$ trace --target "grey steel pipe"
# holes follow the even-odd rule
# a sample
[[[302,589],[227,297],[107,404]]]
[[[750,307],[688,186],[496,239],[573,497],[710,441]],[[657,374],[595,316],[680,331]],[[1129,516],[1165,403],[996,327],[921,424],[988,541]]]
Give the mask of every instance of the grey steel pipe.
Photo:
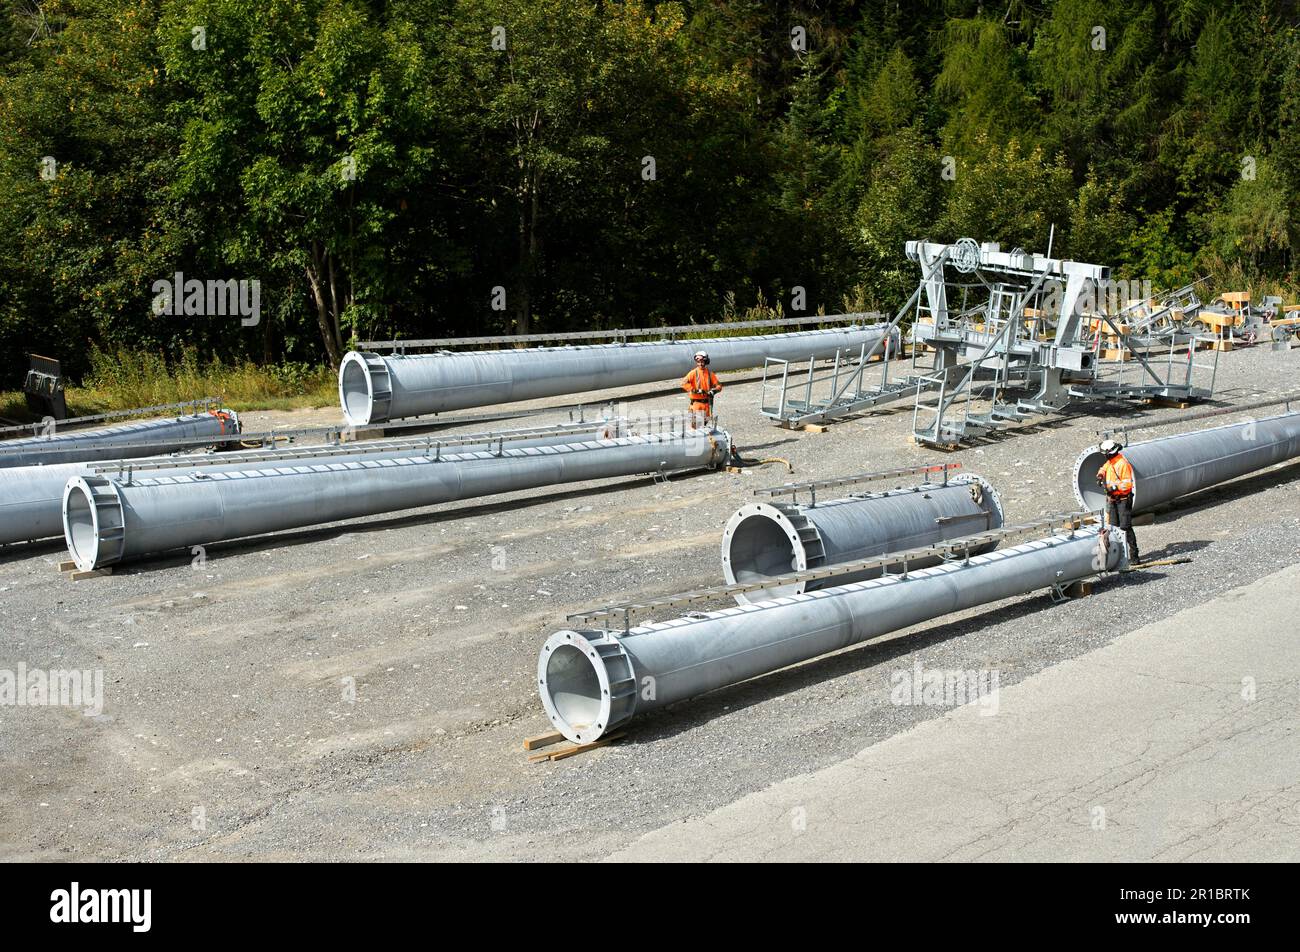
[[[224,409],[216,412],[187,415],[166,419],[149,420],[90,430],[62,433],[0,442],[0,467],[46,465],[93,460],[153,456],[191,447],[193,440],[211,437],[217,442],[226,442],[240,434],[240,423],[234,411]]]
[[[191,473],[135,474],[128,478],[78,475],[67,482],[62,505],[65,538],[74,561],[84,571],[152,553],[289,529],[564,483],[648,473],[715,467],[730,456],[730,436],[720,431],[697,430],[679,434],[653,434],[582,443],[516,448],[475,454],[441,455],[414,453],[398,458],[291,462],[229,472],[207,470]]]
[[[1123,567],[1128,562],[1122,532],[1106,530],[1106,545],[1100,545],[1101,529],[1089,528],[922,570],[650,624],[622,632],[602,630],[560,630],[546,640],[539,657],[537,673],[541,701],[554,727],[575,743],[589,743],[644,712],[752,678],[945,615],[1037,590],[1060,586]]]
[[[1185,495],[1300,457],[1300,415],[1300,411],[1253,421],[1249,421],[1159,438],[1129,445],[1123,451],[1133,468],[1135,477],[1134,512],[1147,511]],[[1075,465],[1075,495],[1084,508],[1095,511],[1106,507],[1106,492],[1096,483],[1096,475],[1106,458],[1094,445],[1080,454]]]
[[[884,333],[882,328],[867,326],[760,336],[534,348],[513,350],[445,353],[384,357],[373,353],[349,352],[340,366],[339,387],[341,407],[348,422],[358,427],[400,418],[679,378],[691,369],[694,350],[707,349],[714,372],[762,366],[767,357],[795,360],[833,356],[838,351],[859,352],[864,343],[869,351]],[[891,334],[895,348],[899,339],[896,327]]]
[[[64,490],[70,478],[91,475],[93,470],[120,465],[123,469],[139,467],[141,472],[161,463],[168,466],[164,474],[231,472],[246,470],[255,463],[262,467],[279,465],[266,459],[269,451],[255,450],[222,454],[218,457],[194,456],[96,461],[0,469],[0,545],[62,536],[64,532],[62,505]],[[612,438],[628,432],[627,420],[615,419],[599,423],[567,424],[556,428],[561,431],[547,436],[529,436],[526,432],[515,438],[510,430],[497,434],[472,434],[483,442],[444,447],[440,452],[457,454],[494,452],[500,447],[545,446]],[[314,462],[333,462],[340,458],[353,459],[398,458],[421,452],[409,439],[350,444],[348,448],[323,446],[276,451],[274,455],[290,461],[308,452]]]
[[[63,489],[69,479],[90,471],[87,463],[62,463],[46,466],[26,466],[0,469],[0,544],[37,540],[61,535],[63,531],[61,504]]]
[[[992,485],[976,474],[963,474],[942,485],[932,484],[872,493],[863,493],[810,505],[759,503],[743,506],[727,521],[722,537],[722,565],[727,584],[754,582],[789,573],[866,559],[882,554],[926,546],[954,538],[1001,527],[1005,519],[1000,500]],[[883,572],[880,568],[735,595],[741,604],[878,577]],[[996,548],[996,541],[971,550],[972,554],[982,554]],[[938,563],[939,559],[912,563],[917,569]]]

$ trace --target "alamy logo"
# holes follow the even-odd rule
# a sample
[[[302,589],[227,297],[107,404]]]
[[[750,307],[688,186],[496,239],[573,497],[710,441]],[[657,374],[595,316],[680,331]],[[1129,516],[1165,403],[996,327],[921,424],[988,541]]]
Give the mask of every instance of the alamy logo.
[[[998,711],[1000,674],[998,670],[947,670],[923,668],[920,662],[915,662],[911,670],[897,670],[891,676],[891,700],[895,705],[936,706],[954,707],[978,702],[981,716],[995,715]]]
[[[20,662],[15,670],[0,668],[0,707],[45,706],[82,707],[86,716],[97,716],[103,712],[104,673],[102,669],[88,670],[62,670],[28,669],[24,662]]]
[[[260,321],[260,280],[213,280],[185,279],[183,272],[177,271],[171,281],[163,280],[155,281],[152,286],[154,314],[174,316],[239,316],[244,327],[256,326]]]
[[[50,921],[56,923],[131,923],[134,932],[149,932],[151,925],[151,889],[81,889],[79,883],[74,881],[69,889],[54,890],[50,896],[52,902]]]

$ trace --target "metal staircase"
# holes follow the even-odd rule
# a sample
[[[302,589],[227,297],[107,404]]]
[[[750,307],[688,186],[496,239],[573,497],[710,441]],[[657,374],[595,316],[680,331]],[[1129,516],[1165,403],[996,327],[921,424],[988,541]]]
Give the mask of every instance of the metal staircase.
[[[832,365],[818,374],[815,360],[809,360],[804,368],[791,372],[791,361],[768,357],[764,367],[760,412],[784,427],[796,429],[806,425],[824,423],[916,395],[928,385],[914,372],[892,380],[891,373],[902,353],[900,323],[918,302],[922,294],[919,287],[888,323],[880,340],[869,349],[865,345],[855,354],[837,351]]]

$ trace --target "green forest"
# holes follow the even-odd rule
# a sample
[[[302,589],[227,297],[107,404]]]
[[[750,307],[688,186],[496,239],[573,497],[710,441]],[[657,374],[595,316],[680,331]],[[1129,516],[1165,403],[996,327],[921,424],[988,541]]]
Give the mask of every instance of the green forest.
[[[565,0],[0,0],[0,391],[19,386],[29,350],[60,358],[71,375],[90,372],[93,355],[144,354],[155,360],[331,368],[354,340],[543,332],[710,322],[778,308],[783,314],[898,308],[917,280],[902,250],[907,239],[995,241],[1053,255],[1111,265],[1118,275],[1170,288],[1208,274],[1214,287],[1264,288],[1296,298],[1300,204],[1300,13],[1282,0],[1024,0],[608,2]],[[260,319],[157,312],[157,282],[185,278],[260,282]]]

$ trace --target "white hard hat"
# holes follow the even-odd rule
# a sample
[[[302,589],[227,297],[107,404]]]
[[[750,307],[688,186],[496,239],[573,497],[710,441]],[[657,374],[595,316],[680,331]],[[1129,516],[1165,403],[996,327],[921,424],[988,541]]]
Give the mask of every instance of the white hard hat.
[[[1115,440],[1111,439],[1106,439],[1099,446],[1100,451],[1107,456],[1113,455],[1119,452],[1122,448],[1121,444]]]
[[[708,361],[709,357],[706,351],[701,350],[694,353],[693,359],[697,360],[702,358]]]

